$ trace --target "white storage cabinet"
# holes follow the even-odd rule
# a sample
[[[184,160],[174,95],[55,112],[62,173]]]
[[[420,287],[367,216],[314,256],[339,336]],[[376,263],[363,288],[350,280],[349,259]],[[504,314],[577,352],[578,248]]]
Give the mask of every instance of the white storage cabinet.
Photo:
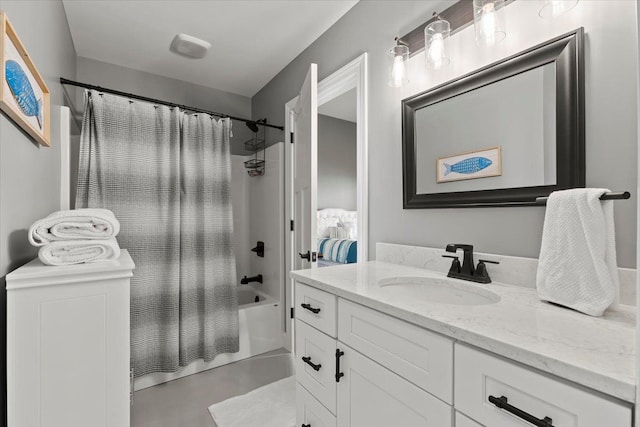
[[[128,427],[130,407],[130,351],[129,309],[130,281],[134,265],[127,251],[123,250],[119,259],[114,261],[68,266],[45,266],[37,259],[7,275],[7,383],[8,423],[9,427]]]

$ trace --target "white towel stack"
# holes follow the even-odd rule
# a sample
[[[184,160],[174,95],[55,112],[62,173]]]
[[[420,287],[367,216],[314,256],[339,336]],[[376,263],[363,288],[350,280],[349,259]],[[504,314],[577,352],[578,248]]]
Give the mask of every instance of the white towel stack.
[[[537,291],[540,299],[568,307],[592,316],[601,316],[608,307],[617,302],[619,293],[619,281],[616,257],[613,209],[613,201],[601,201],[600,196],[610,190],[602,189],[575,189],[555,192],[550,195],[547,204],[537,275]]]
[[[111,211],[104,209],[79,209],[54,212],[45,218],[35,222],[29,229],[28,238],[32,245],[40,248],[38,256],[45,265],[67,265],[90,262],[97,262],[113,260],[120,256],[120,249],[115,238],[120,229],[120,224]]]

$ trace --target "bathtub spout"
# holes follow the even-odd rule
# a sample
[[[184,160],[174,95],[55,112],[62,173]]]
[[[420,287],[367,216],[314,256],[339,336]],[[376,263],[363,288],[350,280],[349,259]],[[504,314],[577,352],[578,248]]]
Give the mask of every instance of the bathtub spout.
[[[242,285],[248,284],[252,282],[256,282],[263,283],[263,276],[260,274],[256,275],[258,276],[248,277],[246,275],[241,279],[240,284],[244,284]]]

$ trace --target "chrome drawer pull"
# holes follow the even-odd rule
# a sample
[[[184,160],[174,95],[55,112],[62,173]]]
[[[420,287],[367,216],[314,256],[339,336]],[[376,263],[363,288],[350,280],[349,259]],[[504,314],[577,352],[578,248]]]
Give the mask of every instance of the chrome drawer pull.
[[[320,364],[315,364],[312,362],[311,361],[311,357],[307,357],[303,356],[302,358],[303,362],[304,362],[310,366],[316,371],[319,371],[322,365]]]
[[[488,401],[493,404],[497,407],[506,411],[528,422],[537,427],[554,427],[552,423],[552,419],[549,417],[544,417],[543,419],[539,419],[528,413],[523,411],[515,406],[508,404],[508,397],[502,396],[499,398],[490,395],[488,398]]]
[[[313,308],[310,304],[304,303],[302,303],[301,306],[305,309],[315,314],[319,313],[322,310],[319,308]]]

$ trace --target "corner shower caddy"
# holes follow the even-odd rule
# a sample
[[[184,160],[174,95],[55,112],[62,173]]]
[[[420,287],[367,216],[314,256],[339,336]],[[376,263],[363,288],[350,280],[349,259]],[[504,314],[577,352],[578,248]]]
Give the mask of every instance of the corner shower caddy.
[[[245,150],[254,154],[254,158],[244,162],[245,167],[250,177],[263,176],[265,173],[265,158],[266,154],[265,150],[266,130],[265,126],[267,121],[266,119],[261,119],[254,122],[248,122],[247,126],[255,135],[244,143]],[[263,125],[263,138],[258,138],[258,132],[259,130],[258,125]],[[262,158],[258,157],[260,152],[262,152]]]

